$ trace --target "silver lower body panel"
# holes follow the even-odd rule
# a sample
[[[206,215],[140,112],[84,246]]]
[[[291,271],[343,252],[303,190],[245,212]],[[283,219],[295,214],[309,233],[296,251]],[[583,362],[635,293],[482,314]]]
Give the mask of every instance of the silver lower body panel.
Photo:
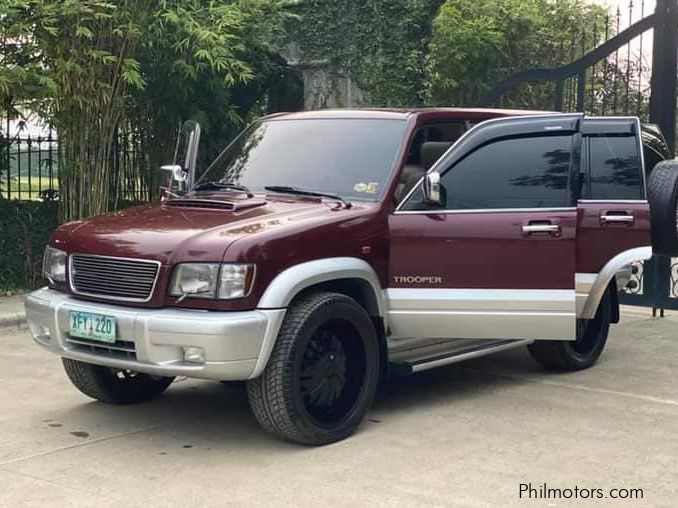
[[[522,290],[472,289],[435,289],[400,288],[387,290],[389,304],[388,321],[392,337],[397,338],[417,336],[443,338],[455,337],[471,339],[554,340],[576,340],[576,311],[574,290]]]
[[[265,343],[273,342],[286,310],[258,310],[238,312],[213,312],[176,309],[144,309],[84,301],[44,287],[30,294],[26,301],[26,314],[29,328],[36,342],[45,349],[63,357],[90,363],[166,377],[181,376],[219,380],[245,380],[252,376]],[[69,334],[69,311],[82,311],[114,317],[117,325],[117,342],[110,344],[73,338]],[[183,357],[183,348],[201,348],[204,352],[204,363],[186,362]]]

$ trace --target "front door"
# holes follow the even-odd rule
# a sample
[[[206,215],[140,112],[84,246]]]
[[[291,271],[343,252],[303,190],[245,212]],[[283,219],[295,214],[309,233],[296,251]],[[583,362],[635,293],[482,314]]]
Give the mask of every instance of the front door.
[[[389,325],[392,338],[417,337],[490,339],[540,339],[575,340],[575,296],[574,285],[577,215],[571,188],[572,174],[578,174],[581,115],[550,115],[538,117],[495,120],[478,126],[441,158],[431,170],[440,172],[443,189],[442,206],[432,206],[426,203],[420,186],[415,188],[390,218],[391,252],[388,295],[390,308]]]

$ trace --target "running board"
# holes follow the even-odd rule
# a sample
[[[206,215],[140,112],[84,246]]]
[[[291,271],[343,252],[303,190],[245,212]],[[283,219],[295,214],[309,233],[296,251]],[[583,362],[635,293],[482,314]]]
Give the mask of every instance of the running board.
[[[457,348],[448,352],[439,352],[435,355],[408,360],[402,360],[391,363],[390,368],[392,374],[397,375],[406,375],[434,368],[480,357],[493,353],[528,345],[534,341],[530,339],[526,340],[498,340],[476,345],[472,345],[461,349]]]

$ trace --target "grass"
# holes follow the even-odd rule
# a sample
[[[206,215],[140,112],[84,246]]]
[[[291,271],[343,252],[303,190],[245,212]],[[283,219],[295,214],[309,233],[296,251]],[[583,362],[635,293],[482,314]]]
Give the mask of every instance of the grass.
[[[39,201],[41,198],[41,192],[51,188],[56,190],[60,187],[58,178],[53,178],[51,187],[48,176],[41,178],[34,176],[29,179],[28,177],[10,177],[10,194],[9,199],[27,201]],[[137,191],[133,191],[123,190],[119,198],[121,201],[138,201],[140,192],[144,186],[140,178],[137,182]],[[4,178],[0,178],[0,198],[7,199],[7,180],[5,174]]]
[[[31,200],[40,200],[41,196],[41,192],[51,188],[58,189],[59,183],[58,178],[53,178],[50,186],[50,181],[48,177],[31,176],[30,180],[27,176],[15,177],[11,177],[9,181],[9,197],[7,191],[8,183],[5,175],[0,181],[0,197],[7,199],[8,197],[12,199]]]

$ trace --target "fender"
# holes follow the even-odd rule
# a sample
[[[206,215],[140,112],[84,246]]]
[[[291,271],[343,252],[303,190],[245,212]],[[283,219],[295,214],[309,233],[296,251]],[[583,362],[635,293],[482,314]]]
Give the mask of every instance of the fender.
[[[377,275],[373,268],[364,260],[350,257],[335,257],[301,263],[285,270],[275,277],[268,286],[258,303],[257,308],[262,309],[286,309],[295,297],[303,290],[318,284],[343,279],[359,279],[368,284],[372,291],[376,305],[376,309],[370,309],[373,316],[375,311],[383,319],[387,319],[386,306],[384,294]],[[254,369],[249,379],[259,376],[267,364],[282,322],[282,317],[275,325],[275,330],[267,331]]]
[[[589,276],[595,276],[587,296],[578,313],[578,317],[584,319],[594,319],[599,304],[608,286],[617,272],[622,271],[626,265],[639,261],[644,261],[650,259],[653,253],[651,246],[645,246],[624,251],[618,254],[607,263],[597,275],[593,274],[578,274],[578,279],[582,275],[582,280],[577,280],[577,293],[578,299],[582,292],[587,290],[583,287],[588,285],[584,279]]]

